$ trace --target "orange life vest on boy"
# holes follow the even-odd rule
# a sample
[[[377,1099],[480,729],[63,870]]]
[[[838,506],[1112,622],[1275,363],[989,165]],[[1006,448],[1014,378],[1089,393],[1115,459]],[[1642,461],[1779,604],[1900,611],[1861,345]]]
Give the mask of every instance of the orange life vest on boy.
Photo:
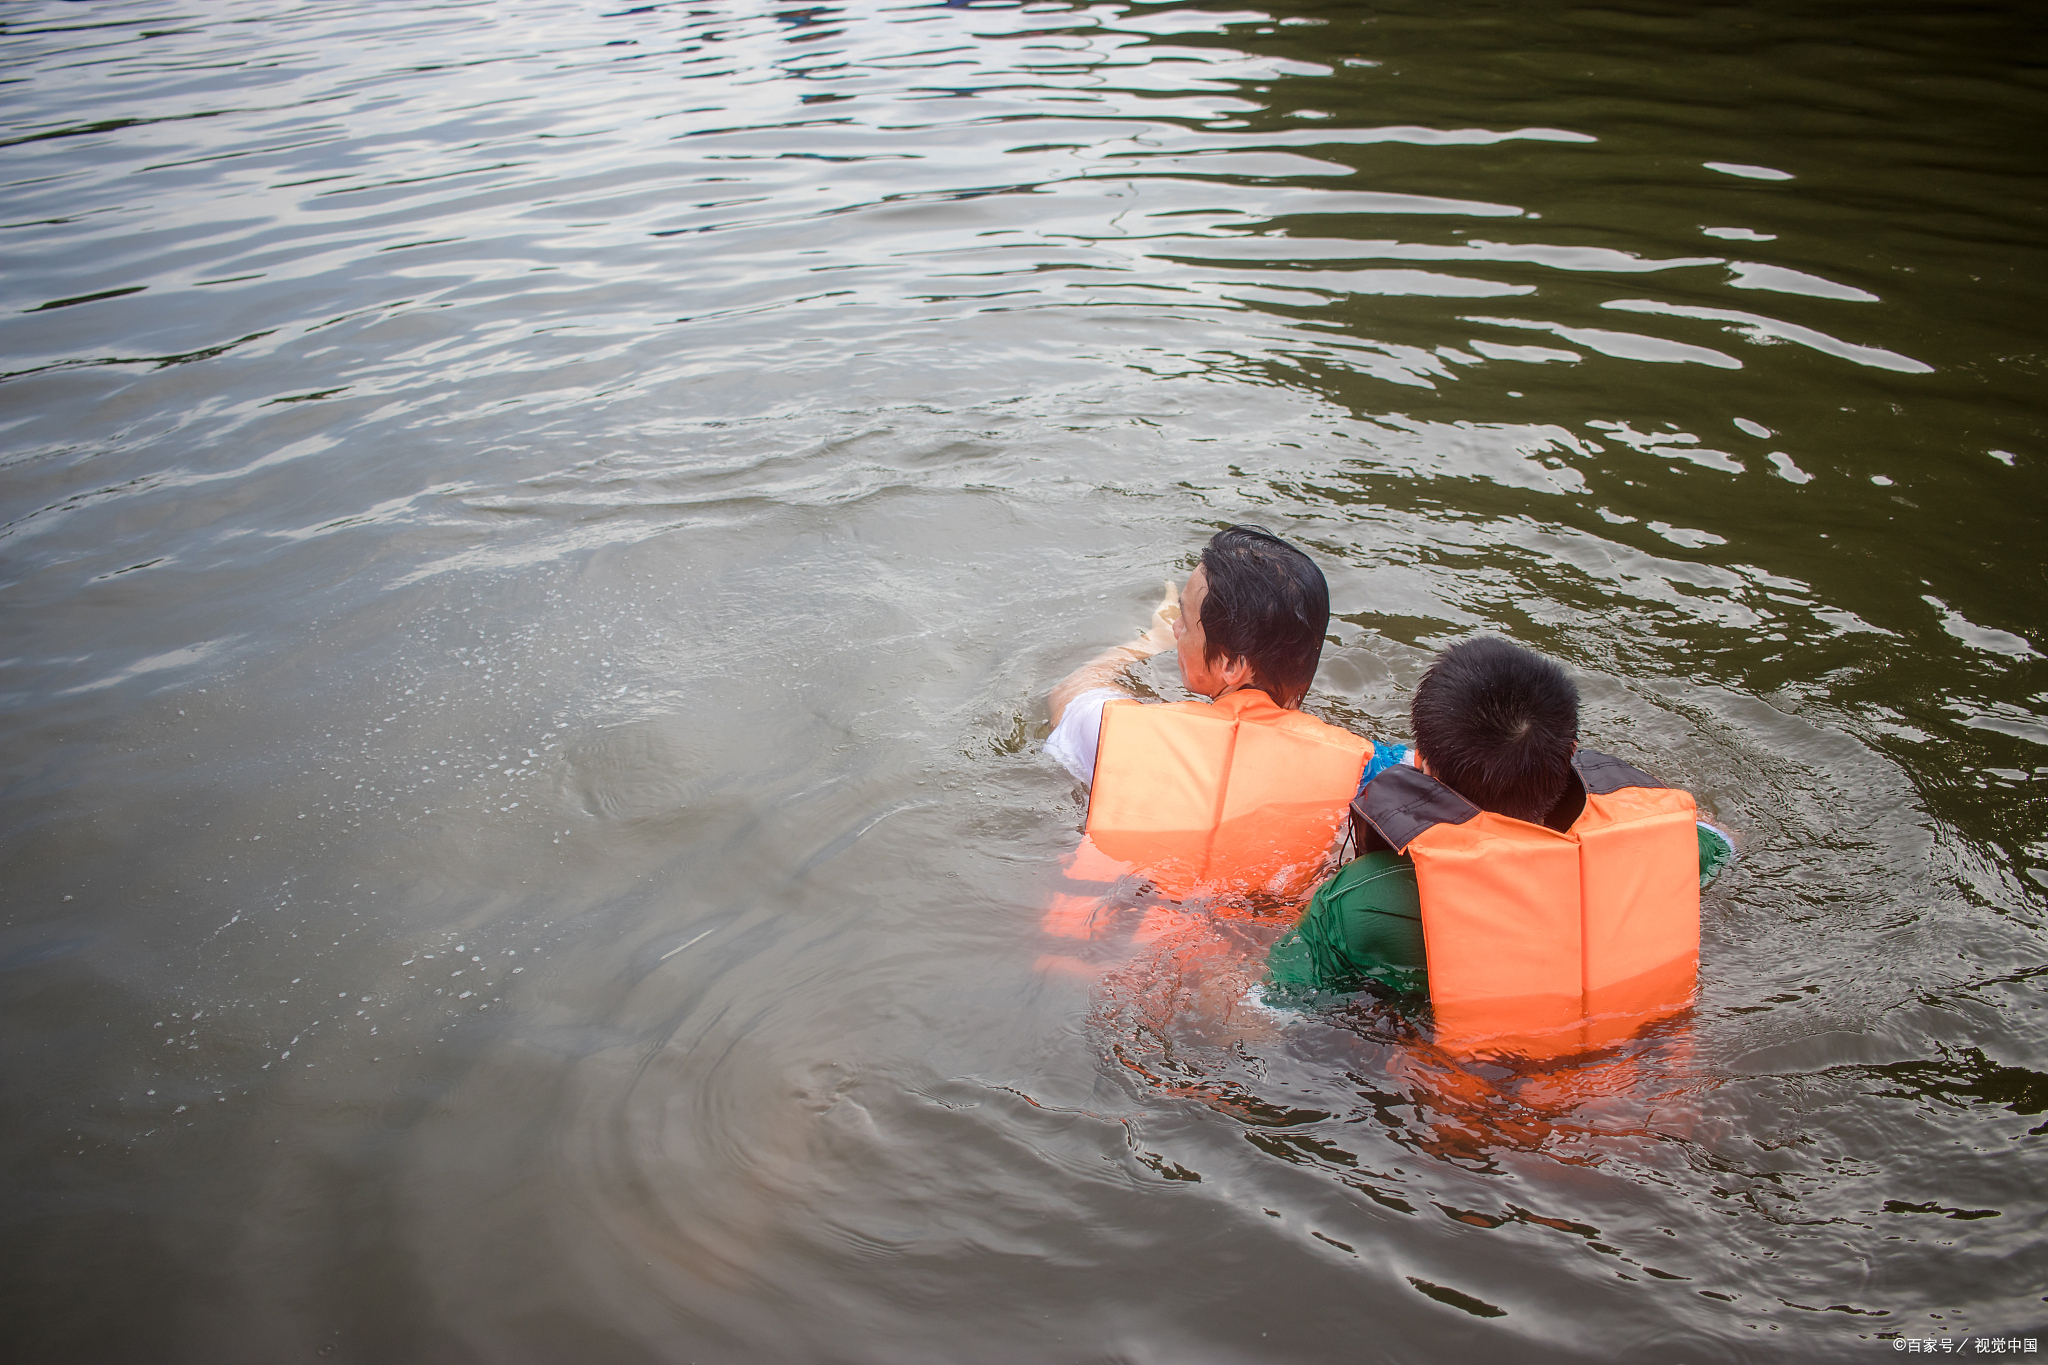
[[[1481,810],[1438,781],[1409,766],[1377,775],[1353,809],[1415,867],[1432,1001],[1440,1043],[1457,1050],[1490,1049],[1550,1056],[1612,1041],[1691,1002],[1696,977],[1699,937],[1698,855],[1694,799],[1613,758],[1581,749],[1574,759],[1574,775],[1585,785],[1585,808],[1566,832]]]

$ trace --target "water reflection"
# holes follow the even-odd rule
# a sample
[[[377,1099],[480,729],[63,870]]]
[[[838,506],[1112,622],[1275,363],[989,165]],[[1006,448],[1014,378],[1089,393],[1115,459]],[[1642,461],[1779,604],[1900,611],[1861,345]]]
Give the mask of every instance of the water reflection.
[[[1566,1164],[1599,1165],[1615,1152],[1681,1135],[1689,1125],[1675,1108],[1707,1080],[1699,1073],[1690,1014],[1613,1046],[1547,1060],[1461,1056],[1435,1046],[1427,1008],[1367,994],[1314,1007],[1270,999],[1258,984],[1266,950],[1286,924],[1189,916],[1182,928],[1144,941],[1139,956],[1101,981],[1092,1022],[1111,1059],[1161,1094],[1200,1102],[1254,1129],[1316,1128],[1335,1116],[1266,1097],[1263,1082],[1272,1052],[1297,1051],[1308,1065],[1344,1078],[1364,1101],[1329,1131],[1369,1118],[1382,1127],[1377,1136],[1414,1153],[1486,1174],[1502,1174],[1501,1155],[1539,1153]],[[1306,1152],[1325,1165],[1356,1167],[1359,1158],[1323,1137],[1254,1138],[1255,1145],[1291,1161]]]

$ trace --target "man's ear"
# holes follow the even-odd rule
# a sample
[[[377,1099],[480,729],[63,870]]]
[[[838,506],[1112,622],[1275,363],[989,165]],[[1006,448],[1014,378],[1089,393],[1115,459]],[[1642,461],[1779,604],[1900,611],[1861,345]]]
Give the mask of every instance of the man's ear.
[[[1228,691],[1244,687],[1253,681],[1255,671],[1250,659],[1239,656],[1226,656],[1221,667],[1216,672]]]

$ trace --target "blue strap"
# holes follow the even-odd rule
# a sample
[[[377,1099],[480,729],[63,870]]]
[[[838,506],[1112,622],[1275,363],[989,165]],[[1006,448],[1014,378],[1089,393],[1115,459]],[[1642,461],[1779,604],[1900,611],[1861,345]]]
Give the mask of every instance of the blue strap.
[[[1365,768],[1358,787],[1358,794],[1362,794],[1367,784],[1378,774],[1404,762],[1409,752],[1408,746],[1393,744],[1376,744],[1372,757]]]

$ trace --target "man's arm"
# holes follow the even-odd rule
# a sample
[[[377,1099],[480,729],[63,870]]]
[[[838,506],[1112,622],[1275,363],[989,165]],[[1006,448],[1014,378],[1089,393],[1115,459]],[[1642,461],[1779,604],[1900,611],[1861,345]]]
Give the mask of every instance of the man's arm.
[[[1173,625],[1180,612],[1178,590],[1168,581],[1163,599],[1153,612],[1150,624],[1134,643],[1110,648],[1081,666],[1052,688],[1047,699],[1051,722],[1057,727],[1073,698],[1091,690],[1105,688],[1131,693],[1126,681],[1126,670],[1132,665],[1176,647]]]

